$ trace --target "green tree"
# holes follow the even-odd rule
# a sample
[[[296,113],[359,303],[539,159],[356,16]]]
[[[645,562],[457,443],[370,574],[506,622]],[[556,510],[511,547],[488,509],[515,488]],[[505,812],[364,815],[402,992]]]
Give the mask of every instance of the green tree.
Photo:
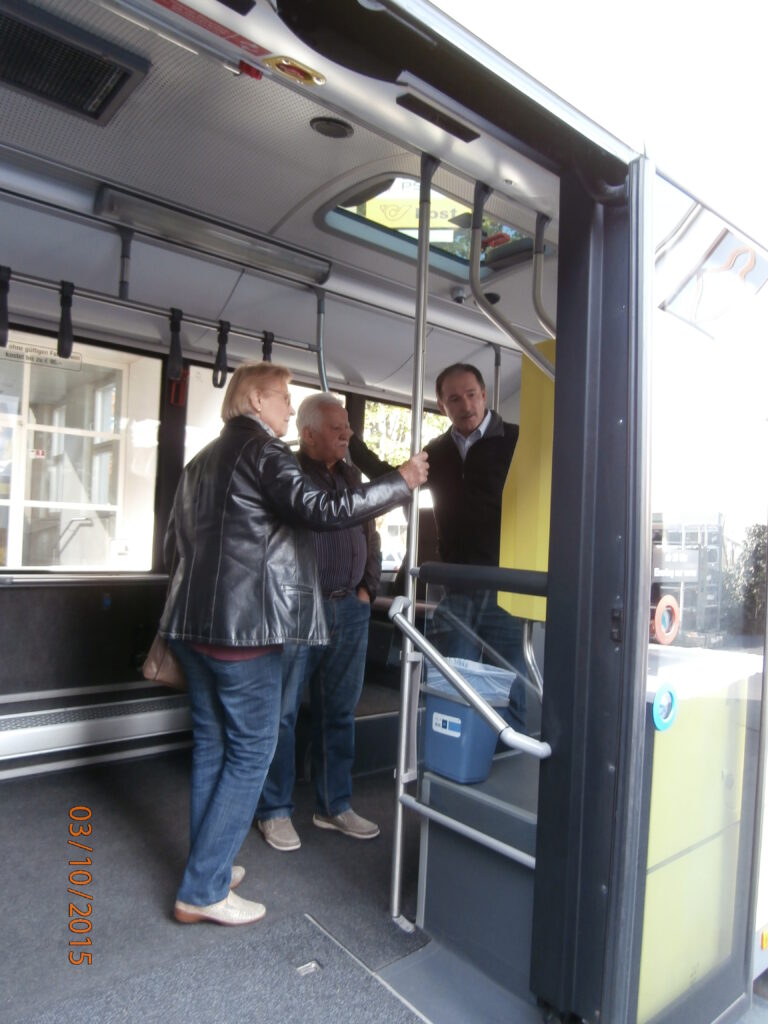
[[[366,443],[380,458],[394,466],[400,465],[410,457],[411,435],[411,410],[405,407],[369,401],[366,406],[364,433]],[[446,430],[449,424],[447,418],[436,412],[424,412],[422,422],[422,445]]]
[[[728,626],[735,632],[749,634],[762,633],[766,622],[766,569],[768,542],[768,527],[763,524],[755,524],[747,529],[743,546],[739,555],[732,566],[725,572],[723,581],[726,602]]]

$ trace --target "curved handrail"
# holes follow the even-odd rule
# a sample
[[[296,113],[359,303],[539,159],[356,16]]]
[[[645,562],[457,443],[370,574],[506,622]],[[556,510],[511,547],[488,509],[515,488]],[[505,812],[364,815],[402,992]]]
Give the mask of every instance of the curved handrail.
[[[400,596],[393,600],[389,613],[389,617],[424,655],[438,669],[469,704],[473,707],[498,735],[499,739],[509,748],[533,755],[539,759],[548,758],[552,752],[549,744],[518,732],[485,700],[481,697],[456,669],[443,656],[406,618],[403,613],[409,607],[410,603],[407,598]]]
[[[533,261],[533,302],[535,311],[540,323],[554,338],[556,334],[556,326],[544,307],[542,291],[543,285],[543,264],[545,249],[544,232],[550,218],[542,213],[537,213]]]
[[[480,280],[480,256],[482,237],[482,217],[485,203],[492,190],[486,185],[478,181],[475,187],[474,205],[473,209],[470,248],[470,286],[477,306],[502,332],[512,339],[533,362],[551,379],[555,380],[555,370],[553,365],[537,351],[535,345],[498,310],[488,301],[482,290]]]

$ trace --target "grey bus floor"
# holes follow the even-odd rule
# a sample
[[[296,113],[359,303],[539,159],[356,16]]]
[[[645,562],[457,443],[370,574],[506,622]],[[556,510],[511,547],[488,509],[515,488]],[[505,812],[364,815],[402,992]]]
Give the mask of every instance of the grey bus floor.
[[[304,841],[301,850],[283,855],[269,848],[255,829],[247,837],[238,860],[247,870],[239,893],[267,904],[265,921],[245,928],[177,924],[170,913],[187,854],[189,753],[185,752],[133,761],[90,766],[56,774],[8,780],[0,784],[3,827],[0,836],[0,860],[6,873],[4,954],[0,963],[0,1019],[4,1023],[113,1021],[214,1022],[410,1021],[419,1019],[376,978],[374,973],[425,943],[423,933],[406,934],[393,924],[388,911],[393,795],[392,772],[356,779],[355,807],[383,824],[380,838],[363,843],[312,826],[312,795],[307,784],[297,786],[296,825]],[[94,849],[91,854],[68,844],[71,807],[90,808],[91,835],[77,839]],[[414,825],[407,849],[408,877],[414,877],[418,836]],[[73,966],[68,952],[91,952],[92,963]],[[416,904],[414,883],[405,894],[411,914]],[[320,968],[303,974],[296,970],[314,960]],[[93,865],[71,866],[69,861],[90,858]],[[88,939],[90,946],[69,946],[69,942]]]
[[[310,785],[297,784],[295,823],[303,841],[301,850],[283,855],[267,847],[255,829],[250,832],[238,858],[248,872],[239,892],[267,904],[265,921],[246,929],[179,925],[171,916],[174,894],[186,857],[189,753],[184,751],[145,759],[88,766],[56,774],[10,779],[0,784],[0,861],[3,865],[5,926],[0,973],[0,1020],[5,1024],[104,1024],[140,1021],[144,1024],[280,1024],[326,1022],[333,1024],[408,1024],[417,1020],[448,1024],[503,1019],[511,1024],[527,1024],[542,1018],[534,1005],[524,1005],[491,985],[481,999],[468,966],[419,932],[405,933],[390,920],[389,905],[394,790],[391,770],[355,779],[354,807],[381,824],[382,836],[364,843],[312,827],[313,798]],[[403,910],[412,920],[415,915],[419,824],[410,819],[406,828]],[[68,844],[71,807],[88,807],[92,834],[75,839],[92,848],[91,853]],[[743,1024],[768,1024],[768,1004],[757,998]],[[80,951],[92,953],[92,964],[70,964]],[[90,857],[91,865],[69,864]],[[69,945],[90,938],[91,945]]]

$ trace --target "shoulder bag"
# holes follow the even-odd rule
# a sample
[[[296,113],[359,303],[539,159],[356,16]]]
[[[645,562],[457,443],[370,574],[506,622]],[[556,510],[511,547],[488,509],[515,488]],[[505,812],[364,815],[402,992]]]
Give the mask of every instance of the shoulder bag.
[[[143,675],[147,680],[178,689],[182,690],[186,688],[182,667],[165,640],[158,633],[154,640],[142,668]]]

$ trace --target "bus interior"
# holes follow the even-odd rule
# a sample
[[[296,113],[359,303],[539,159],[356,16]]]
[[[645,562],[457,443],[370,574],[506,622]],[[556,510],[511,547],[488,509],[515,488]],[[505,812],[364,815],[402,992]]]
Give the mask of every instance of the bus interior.
[[[765,718],[768,253],[632,151],[423,0],[0,0],[0,629],[4,650],[0,699],[0,762],[6,902],[15,931],[0,968],[6,1024],[83,1020],[528,1022],[666,1024],[768,1021],[762,976],[768,965],[768,870],[761,881]],[[297,824],[304,846],[288,857],[269,849],[254,829],[240,855],[268,915],[255,929],[178,928],[169,911],[186,856],[191,719],[185,694],[147,682],[140,669],[155,635],[167,584],[162,542],[180,472],[190,458],[219,433],[222,387],[239,363],[264,359],[289,366],[294,407],[312,391],[329,390],[344,400],[353,432],[393,465],[448,428],[434,396],[436,374],[457,361],[479,367],[490,407],[521,429],[504,495],[499,568],[441,565],[427,487],[411,507],[378,520],[383,576],[371,619],[365,686],[356,714],[355,806],[382,825],[376,843],[357,844],[310,828],[308,708],[297,724]],[[498,593],[499,608],[525,622],[526,729],[510,728],[482,686],[510,679],[509,666],[481,643],[469,667],[436,653],[438,630],[468,632],[460,616],[438,622],[446,594],[468,583]],[[457,768],[442,693],[457,716],[490,736],[486,766]],[[69,839],[89,835],[78,859]]]

